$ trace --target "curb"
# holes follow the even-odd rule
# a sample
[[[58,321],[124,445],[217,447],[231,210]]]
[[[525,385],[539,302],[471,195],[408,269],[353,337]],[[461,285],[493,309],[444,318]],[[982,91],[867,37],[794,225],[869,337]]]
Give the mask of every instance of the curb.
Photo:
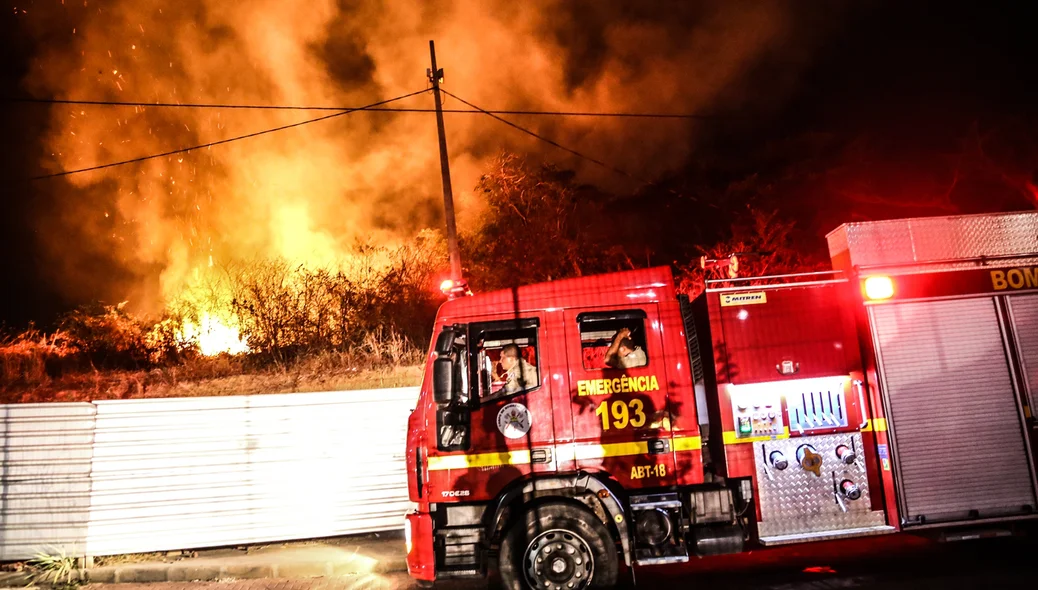
[[[362,570],[347,562],[318,561],[260,565],[251,564],[231,565],[193,565],[188,562],[163,564],[147,563],[80,569],[73,574],[73,579],[89,583],[103,583],[108,584],[131,583],[209,581],[236,579],[262,579],[266,578],[301,579],[320,577],[336,578],[369,574],[385,574],[407,572],[406,561],[402,558],[391,558],[379,561],[374,567]],[[17,588],[24,590],[32,581],[29,574],[19,572],[0,574],[0,588]]]

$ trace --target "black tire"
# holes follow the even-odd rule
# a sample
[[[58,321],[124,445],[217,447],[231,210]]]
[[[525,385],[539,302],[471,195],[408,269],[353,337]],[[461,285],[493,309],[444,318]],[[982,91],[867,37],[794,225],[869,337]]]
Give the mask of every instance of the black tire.
[[[589,588],[610,588],[616,585],[618,574],[618,556],[614,540],[603,523],[589,510],[568,504],[552,503],[528,509],[508,532],[501,543],[498,561],[498,571],[502,587],[507,590],[526,590],[532,588],[539,590],[577,590]],[[533,554],[540,555],[543,560],[537,563],[529,557]]]

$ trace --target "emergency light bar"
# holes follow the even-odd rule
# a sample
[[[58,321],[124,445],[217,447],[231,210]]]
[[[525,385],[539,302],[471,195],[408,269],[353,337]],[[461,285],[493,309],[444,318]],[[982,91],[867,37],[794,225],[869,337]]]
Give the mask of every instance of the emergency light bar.
[[[446,279],[440,284],[440,289],[443,294],[448,296],[449,299],[453,299],[457,297],[466,296],[471,296],[472,293],[468,286],[467,281],[461,280],[455,281],[451,279]]]

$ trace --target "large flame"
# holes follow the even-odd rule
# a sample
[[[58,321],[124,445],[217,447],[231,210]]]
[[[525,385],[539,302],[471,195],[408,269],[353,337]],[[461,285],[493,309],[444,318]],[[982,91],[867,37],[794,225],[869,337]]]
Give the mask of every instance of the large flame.
[[[207,313],[203,313],[199,323],[189,321],[185,322],[178,336],[184,341],[196,344],[203,355],[208,356],[213,356],[223,353],[234,355],[249,352],[248,342],[241,335],[238,329]]]

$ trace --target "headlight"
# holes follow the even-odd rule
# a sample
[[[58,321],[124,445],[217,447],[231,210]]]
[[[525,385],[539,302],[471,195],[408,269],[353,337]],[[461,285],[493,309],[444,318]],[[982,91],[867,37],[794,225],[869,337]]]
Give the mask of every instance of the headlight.
[[[409,555],[412,549],[412,521],[410,518],[406,518],[405,521],[404,533],[405,541],[406,554]]]

